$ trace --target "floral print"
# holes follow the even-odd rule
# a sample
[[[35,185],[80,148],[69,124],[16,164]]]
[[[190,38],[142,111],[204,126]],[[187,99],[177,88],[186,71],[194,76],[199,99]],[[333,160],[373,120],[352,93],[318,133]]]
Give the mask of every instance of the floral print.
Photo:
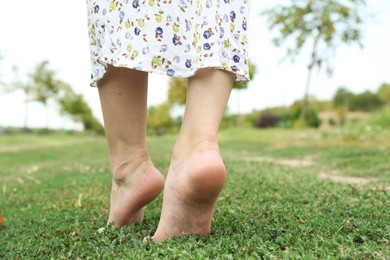
[[[235,73],[237,81],[249,80],[247,31],[249,12],[249,0],[87,0],[90,43],[92,67],[91,86],[97,86],[97,81],[104,76],[107,64],[119,67],[125,67],[148,72],[155,72],[178,77],[188,77],[194,75],[198,69],[209,67],[219,68]]]

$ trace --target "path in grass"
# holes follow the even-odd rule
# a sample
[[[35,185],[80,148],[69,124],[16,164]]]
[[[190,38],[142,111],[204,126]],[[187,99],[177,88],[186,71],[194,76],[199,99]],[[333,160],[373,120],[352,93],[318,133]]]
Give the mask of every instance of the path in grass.
[[[298,159],[280,159],[269,157],[246,157],[242,158],[237,158],[237,160],[253,161],[262,162],[269,162],[286,166],[293,167],[306,167],[314,165],[314,159],[311,157],[306,157]],[[321,178],[329,179],[333,181],[352,184],[367,184],[373,182],[379,181],[379,178],[373,177],[362,177],[344,176],[340,175],[340,172],[336,171],[329,171],[327,172],[317,172]],[[390,189],[387,186],[386,189]]]
[[[96,231],[106,223],[110,185],[106,145],[104,139],[79,136],[0,136],[0,179],[0,214],[4,216],[4,224],[0,229],[0,258],[132,258],[152,259],[159,258],[242,258],[301,257],[316,258],[320,257],[389,258],[390,210],[389,202],[390,164],[390,138],[387,132],[378,134],[305,131],[258,131],[242,129],[233,129],[220,133],[221,148],[228,171],[228,180],[218,202],[213,225],[213,234],[209,237],[185,236],[165,242],[161,245],[141,242],[142,238],[153,233],[158,223],[162,196],[148,206],[144,224],[104,231],[101,235]],[[149,138],[149,148],[155,165],[166,174],[174,137]],[[371,181],[365,183],[351,184],[322,178],[324,173],[350,179],[357,178]]]

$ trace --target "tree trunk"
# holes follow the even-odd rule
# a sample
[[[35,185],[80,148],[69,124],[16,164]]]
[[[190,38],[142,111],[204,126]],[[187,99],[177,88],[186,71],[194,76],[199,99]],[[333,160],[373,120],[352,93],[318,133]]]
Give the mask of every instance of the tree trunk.
[[[241,126],[242,124],[242,119],[241,110],[240,106],[241,108],[240,95],[240,89],[237,89],[237,109],[238,109],[236,122],[237,126]]]
[[[344,95],[344,109],[345,111],[343,120],[342,124],[345,125],[349,124],[348,123],[348,119],[349,107],[349,101],[348,92],[346,91]]]
[[[24,121],[23,128],[24,132],[27,132],[28,130],[28,121],[29,105],[29,101],[27,98],[25,101],[25,106]]]
[[[45,105],[46,115],[46,130],[50,129],[49,128],[49,116],[50,118],[49,113],[49,107],[47,103],[43,104]]]
[[[300,121],[303,122],[305,121],[305,118],[308,105],[309,101],[309,91],[311,80],[313,68],[313,66],[309,66],[308,69],[308,74],[306,82],[305,90],[302,104],[302,108],[300,112]]]
[[[302,108],[300,112],[300,121],[303,122],[304,122],[309,101],[308,102],[309,96],[309,91],[311,80],[313,69],[319,60],[318,61],[317,53],[318,39],[317,37],[314,41],[312,49],[311,60],[311,61],[308,67],[308,74],[306,82],[305,90],[303,100]]]

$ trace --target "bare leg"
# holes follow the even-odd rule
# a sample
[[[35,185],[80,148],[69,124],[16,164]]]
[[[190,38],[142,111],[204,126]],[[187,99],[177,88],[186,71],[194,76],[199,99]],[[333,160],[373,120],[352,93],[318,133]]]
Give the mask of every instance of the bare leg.
[[[181,130],[175,145],[169,171],[164,190],[164,196],[162,212],[158,228],[153,238],[154,241],[159,242],[169,238],[183,234],[209,234],[211,230],[211,223],[216,201],[226,179],[226,170],[220,155],[217,140],[217,132],[229,98],[234,81],[234,74],[225,71],[213,69],[204,69],[189,79],[188,86],[186,109]]]
[[[146,124],[147,102],[147,91],[148,73],[122,68],[117,68],[110,66],[104,78],[99,81],[99,92],[101,104],[103,112],[106,133],[110,156],[110,161],[112,176],[112,187],[110,203],[110,210],[108,222],[115,222],[115,226],[121,226],[143,221],[143,207],[154,199],[163,189],[164,181],[161,173],[156,170],[150,160],[146,146]]]

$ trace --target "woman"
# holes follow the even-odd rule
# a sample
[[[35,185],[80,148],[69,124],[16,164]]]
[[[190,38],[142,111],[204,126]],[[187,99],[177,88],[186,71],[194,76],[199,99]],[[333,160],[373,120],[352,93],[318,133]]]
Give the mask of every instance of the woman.
[[[92,86],[98,86],[107,138],[112,176],[112,187],[108,222],[114,222],[115,227],[143,221],[143,207],[153,200],[164,189],[163,205],[160,221],[153,240],[157,242],[182,234],[210,234],[211,222],[216,201],[226,179],[226,171],[218,148],[217,135],[220,122],[225,110],[234,81],[249,80],[247,44],[247,21],[249,13],[249,0],[88,0],[89,28],[92,64]],[[146,146],[146,126],[148,73],[162,73],[167,75],[188,78],[187,101],[182,125],[174,147],[168,174],[165,183],[162,175],[152,164]]]

